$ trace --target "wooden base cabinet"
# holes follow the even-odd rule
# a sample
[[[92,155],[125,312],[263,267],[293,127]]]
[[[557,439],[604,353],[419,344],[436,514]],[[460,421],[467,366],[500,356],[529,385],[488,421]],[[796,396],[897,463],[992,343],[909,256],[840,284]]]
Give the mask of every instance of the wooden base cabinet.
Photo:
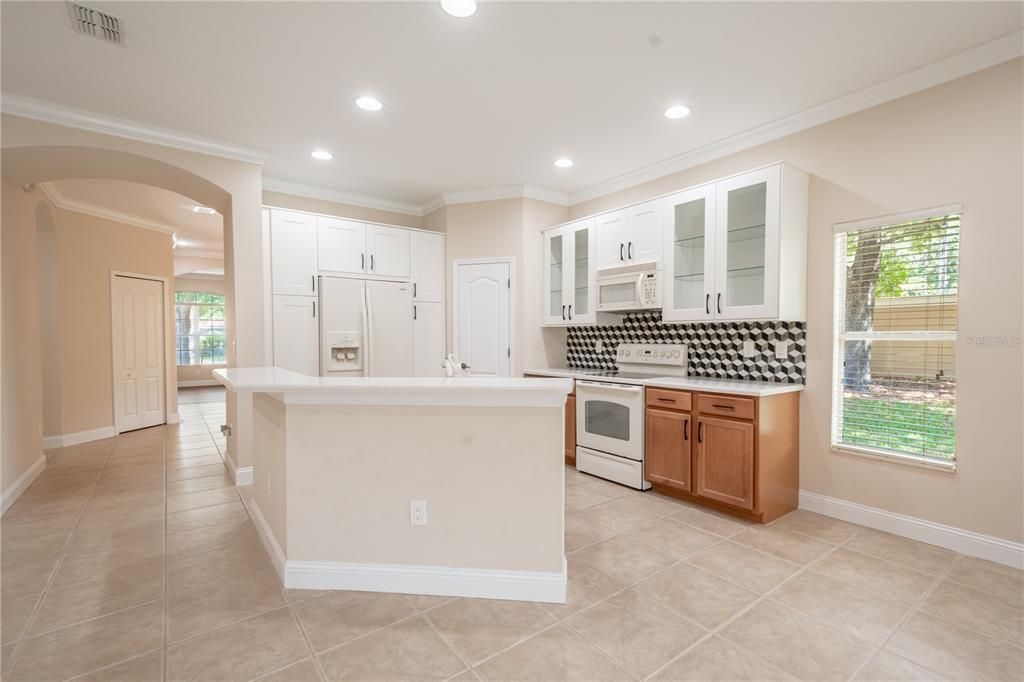
[[[645,474],[655,490],[709,506],[753,521],[767,523],[797,508],[799,487],[798,447],[799,427],[798,392],[754,398],[648,388],[646,419]]]

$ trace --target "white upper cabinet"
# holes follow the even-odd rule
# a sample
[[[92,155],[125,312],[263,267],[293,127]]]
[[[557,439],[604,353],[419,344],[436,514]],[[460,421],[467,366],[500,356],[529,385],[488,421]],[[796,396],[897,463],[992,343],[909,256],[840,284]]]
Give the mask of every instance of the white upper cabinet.
[[[665,227],[663,247],[664,263],[662,278],[663,320],[668,321],[689,321],[713,319],[715,314],[711,306],[715,291],[714,271],[715,267],[715,220],[716,192],[714,183],[678,193],[666,198],[662,206]]]
[[[414,290],[414,300],[426,302],[441,302],[445,300],[445,237],[440,234],[433,234],[425,232],[412,232],[410,236],[411,244],[411,268],[410,277]]]
[[[544,324],[557,326],[592,323],[596,321],[596,271],[595,266],[597,250],[593,218],[549,230],[544,233]]]
[[[307,214],[273,210],[270,217],[272,292],[276,294],[311,296],[316,296],[317,254],[317,238],[315,217]]]
[[[626,247],[628,239],[628,218],[625,210],[619,210],[596,216],[597,258],[597,269],[600,270],[627,265],[629,261],[626,252]]]
[[[628,221],[628,229],[626,243],[626,258],[628,264],[649,263],[656,263],[660,265],[662,253],[662,234],[663,216],[662,203],[659,199],[630,207],[627,211]]]
[[[317,226],[318,255],[319,269],[324,272],[362,274],[367,272],[368,265],[366,254],[367,231],[364,223],[332,217],[318,216],[316,220]]]
[[[366,264],[368,274],[391,278],[408,279],[410,275],[410,232],[404,229],[374,224],[366,224],[366,239],[368,260]]]

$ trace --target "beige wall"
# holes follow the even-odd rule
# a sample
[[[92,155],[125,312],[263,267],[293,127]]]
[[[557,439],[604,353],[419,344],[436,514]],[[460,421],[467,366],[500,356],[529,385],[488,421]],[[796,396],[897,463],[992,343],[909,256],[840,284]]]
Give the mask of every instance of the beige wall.
[[[173,264],[171,234],[143,229],[80,213],[56,209],[59,320],[66,333],[60,337],[60,363],[62,434],[70,434],[114,425],[112,374],[111,317],[111,271],[119,271],[165,278],[165,360],[167,368],[174,368],[173,319]],[[176,376],[173,370],[166,373],[168,415],[176,413]]]
[[[225,287],[223,279],[217,279],[193,277],[177,277],[174,281],[174,292],[199,292],[221,294],[225,294]],[[175,368],[179,387],[184,382],[203,382],[220,385],[213,379],[212,373],[214,369],[224,367],[224,364],[211,364],[207,365],[180,365]]]
[[[7,491],[14,482],[34,465],[42,455],[41,390],[41,376],[38,309],[36,279],[36,253],[37,207],[44,203],[39,192],[32,194],[23,192],[20,187],[4,179],[2,183],[2,224],[0,228],[0,246],[2,277],[2,399],[2,457],[0,463],[3,490]]]
[[[808,330],[807,387],[801,398],[801,485],[802,489],[1017,542],[1024,541],[1024,445],[1020,420],[1024,412],[1024,356],[1019,339],[1024,335],[1024,284],[1022,280],[1024,156],[1022,90],[1024,60],[1018,59],[696,168],[571,207],[575,218],[781,160],[811,173],[807,317]],[[834,223],[954,203],[964,204],[960,269],[958,375],[958,472],[950,474],[829,452],[833,266],[833,227]],[[968,339],[981,336],[1006,337],[1017,340],[1005,345],[973,345]]]
[[[59,308],[59,273],[57,259],[57,232],[54,214],[54,206],[43,196],[36,209],[37,273],[42,394],[42,432],[44,436],[58,436],[62,434],[62,416],[60,354],[61,330]]]
[[[226,293],[229,336],[228,362],[240,366],[260,366],[268,363],[263,298],[263,241],[261,225],[262,186],[261,169],[258,165],[71,128],[4,114],[2,118],[3,175],[14,184],[77,177],[105,177],[130,180],[166,188],[215,208],[224,216]],[[228,421],[233,427],[228,443],[228,458],[237,466],[247,466],[251,435],[251,396],[229,394],[227,404]],[[5,390],[9,377],[4,374]],[[245,265],[236,269],[235,262]]]
[[[422,227],[422,217],[400,213],[366,208],[349,204],[264,190],[262,194],[264,205],[348,218],[359,220],[417,228]]]

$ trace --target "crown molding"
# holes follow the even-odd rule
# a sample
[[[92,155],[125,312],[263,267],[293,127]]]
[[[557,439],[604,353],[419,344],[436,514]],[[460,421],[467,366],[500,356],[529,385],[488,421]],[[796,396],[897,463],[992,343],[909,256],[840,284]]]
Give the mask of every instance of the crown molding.
[[[1024,55],[1024,30],[1013,33],[871,86],[772,122],[580,190],[569,194],[568,205],[574,205],[707,163],[917,92]]]
[[[568,195],[564,192],[532,185],[508,185],[503,186],[473,190],[446,193],[426,204],[432,205],[440,200],[440,205],[450,205],[507,199],[523,199],[528,198],[568,207]]]
[[[347,204],[375,210],[379,210],[415,216],[424,216],[421,206],[414,204],[394,201],[365,195],[273,178],[263,177],[263,190],[265,190]]]
[[[435,211],[446,206],[443,195],[437,195],[420,206],[420,210],[423,216],[429,215]]]
[[[224,260],[224,253],[216,250],[182,246],[174,247],[174,257],[198,258]]]
[[[87,202],[66,197],[50,182],[44,182],[37,185],[51,202],[60,209],[76,212],[141,228],[169,234],[175,233],[178,229],[171,225],[151,220],[135,215],[111,209]]]
[[[56,104],[14,94],[3,92],[0,96],[0,108],[4,113],[45,122],[198,153],[216,156],[233,160],[262,165],[269,156],[269,152],[263,149],[233,144],[222,141]]]

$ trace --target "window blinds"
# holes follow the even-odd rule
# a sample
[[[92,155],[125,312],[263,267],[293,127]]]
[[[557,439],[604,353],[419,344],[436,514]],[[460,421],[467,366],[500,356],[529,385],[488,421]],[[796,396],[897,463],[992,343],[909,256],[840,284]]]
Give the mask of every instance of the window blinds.
[[[836,226],[835,249],[835,322],[832,447],[953,465],[955,457],[955,352],[956,348],[960,228],[960,207],[945,207],[929,214],[913,214],[884,221],[869,221]]]

